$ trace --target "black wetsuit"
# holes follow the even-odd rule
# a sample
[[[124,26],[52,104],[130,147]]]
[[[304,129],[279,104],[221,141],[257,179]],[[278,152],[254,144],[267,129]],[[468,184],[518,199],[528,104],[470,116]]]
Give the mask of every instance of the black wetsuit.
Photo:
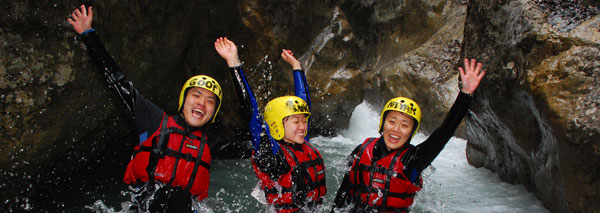
[[[132,82],[127,80],[117,64],[109,54],[101,42],[94,30],[89,30],[79,35],[85,45],[87,51],[100,73],[104,76],[105,80],[110,88],[115,92],[131,114],[134,122],[136,132],[139,134],[151,134],[157,131],[160,126],[163,115],[165,111],[141,95],[134,87]],[[191,211],[191,194],[186,191],[175,189],[165,189],[159,190],[155,197],[155,201],[151,206],[153,212],[165,210],[160,208],[167,207],[167,211],[180,212]],[[173,117],[177,124],[185,129],[186,134],[198,130],[198,128],[189,126],[179,112]],[[215,150],[218,143],[218,139],[210,136],[207,141],[211,151]],[[204,126],[199,129],[204,130]]]
[[[430,165],[443,149],[466,114],[467,114],[471,99],[471,96],[461,92],[454,103],[441,126],[434,131],[424,142],[416,146],[408,143],[399,148],[401,150],[408,149],[404,156],[400,159],[404,166],[403,172],[405,177],[409,178],[409,181],[417,186],[421,186],[419,180],[421,176],[421,172]],[[353,201],[348,192],[350,186],[348,174],[346,174],[336,196],[334,203],[334,208],[343,208]],[[382,136],[375,145],[372,155],[374,163],[395,150],[388,150]],[[362,143],[353,150],[349,157],[349,163],[348,167],[351,167],[354,160],[362,145]],[[366,208],[358,203],[352,211],[356,212],[364,211]]]

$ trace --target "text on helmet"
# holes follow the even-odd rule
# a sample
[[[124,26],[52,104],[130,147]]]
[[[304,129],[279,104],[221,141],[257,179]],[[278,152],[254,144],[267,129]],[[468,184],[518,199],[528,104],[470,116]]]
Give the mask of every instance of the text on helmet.
[[[222,90],[217,82],[213,80],[208,80],[200,78],[195,78],[197,79],[192,79],[189,84],[189,86],[192,86],[204,88],[209,90],[214,93],[219,97],[221,97]]]
[[[387,103],[389,104],[384,108],[389,109],[393,109],[408,114],[415,116],[416,116],[417,110],[417,108],[412,105],[414,104],[410,104],[402,103],[394,101],[394,102]]]
[[[286,106],[289,108],[291,108],[293,113],[310,113],[310,110],[307,104],[301,104],[296,101],[288,100],[290,101],[286,102]]]

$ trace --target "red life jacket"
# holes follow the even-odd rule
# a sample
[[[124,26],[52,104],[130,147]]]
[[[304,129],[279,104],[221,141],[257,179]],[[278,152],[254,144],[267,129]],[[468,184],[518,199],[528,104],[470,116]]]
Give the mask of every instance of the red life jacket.
[[[277,212],[292,212],[297,211],[306,206],[310,207],[314,207],[322,203],[322,197],[326,194],[325,175],[325,169],[321,155],[309,142],[305,141],[302,145],[302,151],[298,151],[282,143],[280,144],[281,150],[284,154],[286,160],[291,168],[289,172],[280,176],[276,181],[269,178],[269,175],[259,170],[253,159],[252,163],[254,171],[261,183],[261,187],[269,204],[273,206]],[[308,188],[308,192],[299,194],[297,190],[298,183],[294,181],[303,181]],[[280,191],[276,188],[280,187]]]
[[[128,184],[135,184],[140,182],[157,181],[167,184],[173,187],[182,189],[187,191],[199,200],[206,198],[208,190],[210,173],[211,155],[208,144],[206,142],[207,137],[198,130],[185,135],[184,129],[176,123],[173,118],[164,114],[160,128],[144,141],[135,146],[133,156],[127,167],[124,179],[124,182]]]
[[[376,162],[372,162],[373,149],[378,139],[376,138],[367,138],[363,143],[357,155],[358,157],[354,161],[349,174],[349,178],[351,185],[350,190],[350,194],[353,198],[356,205],[363,206],[367,209],[377,210],[379,212],[408,212],[414,200],[415,194],[422,188],[410,182],[408,178],[403,175],[403,164],[401,161],[402,157],[408,149],[400,150],[395,150]],[[419,180],[422,186],[422,180],[419,176]]]

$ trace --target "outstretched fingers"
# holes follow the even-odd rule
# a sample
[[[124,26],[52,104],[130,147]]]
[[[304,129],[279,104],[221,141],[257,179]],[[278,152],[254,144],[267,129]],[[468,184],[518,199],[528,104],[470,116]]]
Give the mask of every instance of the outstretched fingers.
[[[482,70],[483,63],[479,63],[474,59],[470,59],[464,58],[464,68],[460,67],[459,68],[461,78],[461,82],[462,86],[461,91],[467,94],[472,94],[476,89],[483,78],[486,72]]]
[[[82,4],[79,9],[75,9],[71,15],[67,20],[69,24],[71,24],[73,28],[76,32],[80,34],[85,31],[91,29],[92,22],[93,18],[93,11],[91,6],[86,10],[86,6]]]
[[[242,63],[239,62],[237,51],[237,48],[234,42],[226,38],[228,37],[218,37],[214,43],[215,49],[222,58],[226,60],[226,61],[230,67],[238,66]]]

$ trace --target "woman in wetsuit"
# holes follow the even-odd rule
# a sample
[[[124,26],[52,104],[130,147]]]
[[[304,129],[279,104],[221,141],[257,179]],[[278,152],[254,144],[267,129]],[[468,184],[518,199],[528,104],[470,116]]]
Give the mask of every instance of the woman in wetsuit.
[[[345,176],[335,198],[332,212],[408,212],[414,200],[414,196],[422,187],[421,173],[437,157],[451,137],[463,118],[467,113],[474,92],[478,86],[485,73],[481,68],[482,64],[473,59],[464,59],[464,68],[459,68],[462,87],[458,96],[441,126],[434,131],[423,143],[416,145],[409,144],[421,124],[421,110],[415,101],[405,97],[392,98],[384,107],[381,114],[379,129],[381,137],[377,138],[368,138],[350,154],[349,171]]]
[[[281,57],[292,66],[295,86],[295,96],[286,96],[275,98],[267,103],[264,113],[264,118],[259,114],[256,100],[241,68],[237,53],[237,48],[234,43],[226,38],[219,38],[215,43],[215,47],[219,53],[228,63],[242,104],[242,111],[249,124],[253,143],[252,167],[258,178],[267,202],[278,212],[316,211],[316,207],[322,203],[322,199],[326,192],[325,179],[325,170],[322,158],[320,154],[309,141],[308,132],[310,109],[310,99],[307,82],[299,61],[295,58],[290,50],[282,50]]]

